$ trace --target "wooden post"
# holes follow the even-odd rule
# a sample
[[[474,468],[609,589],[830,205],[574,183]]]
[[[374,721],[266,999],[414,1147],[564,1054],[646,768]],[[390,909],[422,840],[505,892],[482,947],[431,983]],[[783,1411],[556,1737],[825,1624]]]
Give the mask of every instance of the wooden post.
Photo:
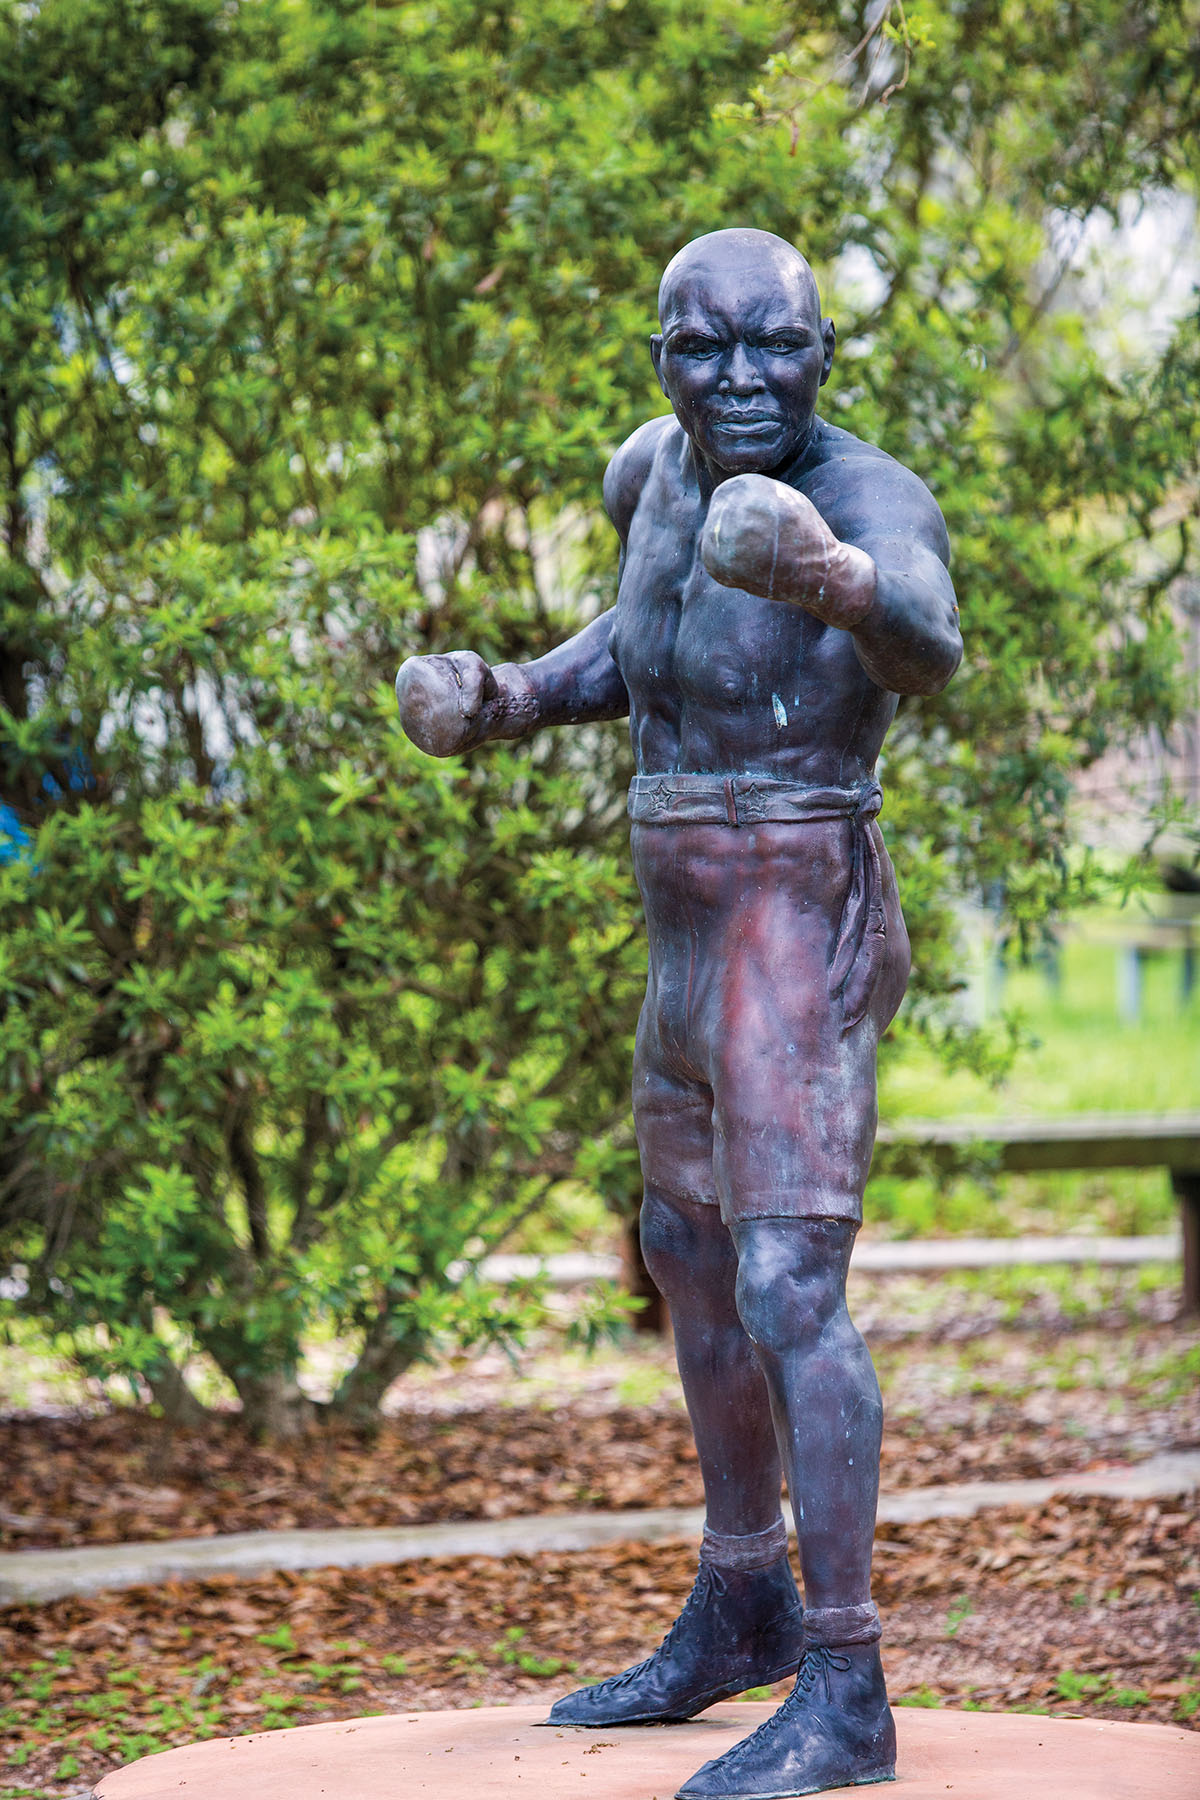
[[[1173,1191],[1180,1205],[1183,1237],[1183,1297],[1185,1310],[1200,1311],[1200,1173],[1171,1169],[1171,1180]]]
[[[1118,950],[1117,973],[1117,995],[1118,1015],[1124,1024],[1136,1024],[1140,1020],[1142,1004],[1142,971],[1141,950],[1139,946],[1130,944]]]

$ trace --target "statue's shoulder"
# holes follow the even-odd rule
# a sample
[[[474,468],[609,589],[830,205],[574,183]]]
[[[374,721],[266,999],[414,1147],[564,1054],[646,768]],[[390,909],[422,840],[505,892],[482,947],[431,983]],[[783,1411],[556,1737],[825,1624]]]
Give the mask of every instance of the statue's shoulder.
[[[868,469],[879,479],[888,480],[894,476],[900,479],[919,480],[889,453],[846,430],[817,418],[810,453],[813,458],[813,476],[835,481]]]
[[[674,415],[668,414],[649,420],[632,433],[611,459],[604,477],[603,492],[605,508],[623,542],[626,538],[639,500],[658,455],[674,437],[683,437]]]
[[[801,485],[833,530],[848,541],[859,542],[898,530],[925,540],[944,562],[948,560],[949,546],[944,519],[933,495],[921,478],[885,451],[840,428],[818,420],[819,438],[814,448],[818,454]]]

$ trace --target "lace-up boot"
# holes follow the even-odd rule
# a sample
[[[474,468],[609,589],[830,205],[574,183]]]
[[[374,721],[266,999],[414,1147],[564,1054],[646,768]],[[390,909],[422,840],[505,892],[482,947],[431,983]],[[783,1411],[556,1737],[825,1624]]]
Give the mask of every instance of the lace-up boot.
[[[750,1688],[783,1679],[798,1667],[803,1639],[803,1612],[786,1552],[786,1530],[781,1519],[765,1532],[743,1537],[720,1537],[706,1530],[696,1582],[681,1613],[655,1654],[618,1675],[556,1701],[547,1724],[599,1726],[681,1722],[712,1705]]]
[[[878,1645],[879,1627],[875,1606],[813,1610],[806,1615],[804,1652],[793,1691],[777,1712],[752,1734],[723,1755],[705,1764],[678,1792],[677,1800],[788,1800],[832,1788],[874,1784],[895,1779],[895,1725],[888,1705]]]

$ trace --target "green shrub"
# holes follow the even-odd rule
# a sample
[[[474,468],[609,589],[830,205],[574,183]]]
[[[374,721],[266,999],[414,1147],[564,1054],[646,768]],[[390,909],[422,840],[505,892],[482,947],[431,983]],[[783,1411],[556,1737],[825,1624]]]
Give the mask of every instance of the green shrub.
[[[915,465],[939,493],[954,538],[970,665],[942,699],[903,707],[888,760],[889,820],[919,959],[912,1016],[960,1058],[992,1054],[937,1011],[956,984],[948,896],[1004,880],[1014,928],[1029,934],[1080,885],[1063,855],[1072,772],[1123,733],[1170,715],[1172,645],[1163,595],[1177,550],[1157,511],[1191,464],[1184,405],[1197,355],[1189,328],[1128,378],[1038,286],[1057,216],[1095,217],[1179,175],[1179,93],[1188,61],[1177,8],[1092,8],[1081,47],[1050,7],[923,8],[916,33],[884,21],[913,70],[893,99],[859,92],[859,8],[795,8],[774,0],[644,0],[636,6],[375,5],[373,0],[49,0],[0,20],[0,820],[0,1248],[24,1309],[69,1337],[87,1369],[128,1378],[177,1418],[198,1414],[183,1371],[198,1350],[216,1362],[257,1429],[294,1430],[308,1411],[296,1382],[302,1339],[318,1325],[352,1346],[335,1409],[369,1419],[391,1378],[440,1337],[511,1336],[530,1312],[460,1274],[566,1179],[628,1202],[627,1061],[642,961],[620,811],[628,760],[620,729],[587,731],[435,766],[404,743],[388,690],[403,655],[470,643],[492,659],[538,654],[612,597],[612,538],[596,511],[605,454],[661,403],[643,348],[659,269],[683,239],[743,219],[803,241],[847,327],[827,411]],[[857,294],[840,258],[849,245],[873,258],[880,294]]]

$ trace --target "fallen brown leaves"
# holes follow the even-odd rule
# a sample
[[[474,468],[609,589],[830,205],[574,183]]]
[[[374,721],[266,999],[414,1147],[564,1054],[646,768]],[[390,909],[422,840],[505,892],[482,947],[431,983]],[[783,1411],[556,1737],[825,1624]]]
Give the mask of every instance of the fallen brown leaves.
[[[0,1615],[0,1667],[7,1671],[3,1718],[7,1756],[29,1754],[7,1795],[75,1793],[104,1768],[174,1742],[368,1712],[550,1698],[583,1677],[608,1673],[650,1651],[674,1616],[693,1576],[694,1550],[687,1546],[624,1544],[585,1554],[456,1560],[248,1580],[231,1578],[68,1600]],[[875,1585],[884,1616],[892,1695],[909,1703],[1036,1707],[1125,1718],[1196,1722],[1200,1698],[1200,1522],[1194,1510],[1097,1501],[890,1528],[880,1534]]]
[[[680,1402],[638,1406],[496,1406],[444,1413],[410,1410],[387,1419],[374,1439],[327,1431],[273,1449],[248,1443],[232,1417],[188,1433],[131,1412],[0,1420],[0,1466],[8,1471],[0,1507],[0,1545],[14,1550],[297,1527],[384,1526],[584,1509],[701,1504],[703,1495],[690,1429]],[[1133,1441],[1101,1416],[1079,1425],[1079,1398],[1053,1417],[992,1394],[983,1401],[938,1402],[938,1418],[893,1416],[883,1443],[884,1482],[889,1489],[967,1480],[1020,1478],[1074,1471],[1198,1439],[1194,1403],[1162,1414]]]
[[[576,1509],[699,1503],[701,1493],[695,1453],[683,1407],[668,1404],[653,1410],[626,1406],[591,1416],[571,1408],[490,1408],[444,1416],[412,1411],[387,1420],[375,1439],[339,1432],[314,1433],[298,1443],[269,1448],[248,1443],[232,1418],[192,1432],[177,1431],[133,1413],[0,1421],[0,1464],[11,1472],[0,1515],[0,1542],[13,1548],[124,1541],[272,1528],[393,1525]]]
[[[602,1675],[648,1652],[674,1616],[693,1576],[690,1548],[625,1544],[586,1554],[464,1560],[132,1590],[0,1613],[0,1800],[78,1795],[102,1769],[178,1742],[373,1711],[553,1697],[581,1677]],[[604,1507],[699,1503],[699,1473],[665,1345],[639,1346],[577,1366],[556,1350],[523,1359],[518,1371],[489,1356],[406,1379],[402,1407],[372,1440],[326,1432],[281,1449],[248,1444],[230,1419],[188,1434],[126,1412],[0,1420],[0,1540],[15,1549],[295,1526],[382,1525]],[[1078,1502],[884,1530],[876,1547],[876,1589],[887,1618],[887,1663],[892,1693],[910,1703],[1028,1707],[1196,1723],[1200,1716],[1200,1525],[1185,1507]],[[1195,1375],[1200,1344],[1193,1322],[1123,1310],[995,1330],[996,1295],[978,1318],[963,1315],[964,1289],[923,1282],[912,1291],[922,1319],[935,1300],[946,1318],[935,1332],[872,1330],[889,1415],[883,1475],[886,1487],[1064,1472],[1200,1442]],[[1028,1310],[1023,1273],[1010,1300]]]

